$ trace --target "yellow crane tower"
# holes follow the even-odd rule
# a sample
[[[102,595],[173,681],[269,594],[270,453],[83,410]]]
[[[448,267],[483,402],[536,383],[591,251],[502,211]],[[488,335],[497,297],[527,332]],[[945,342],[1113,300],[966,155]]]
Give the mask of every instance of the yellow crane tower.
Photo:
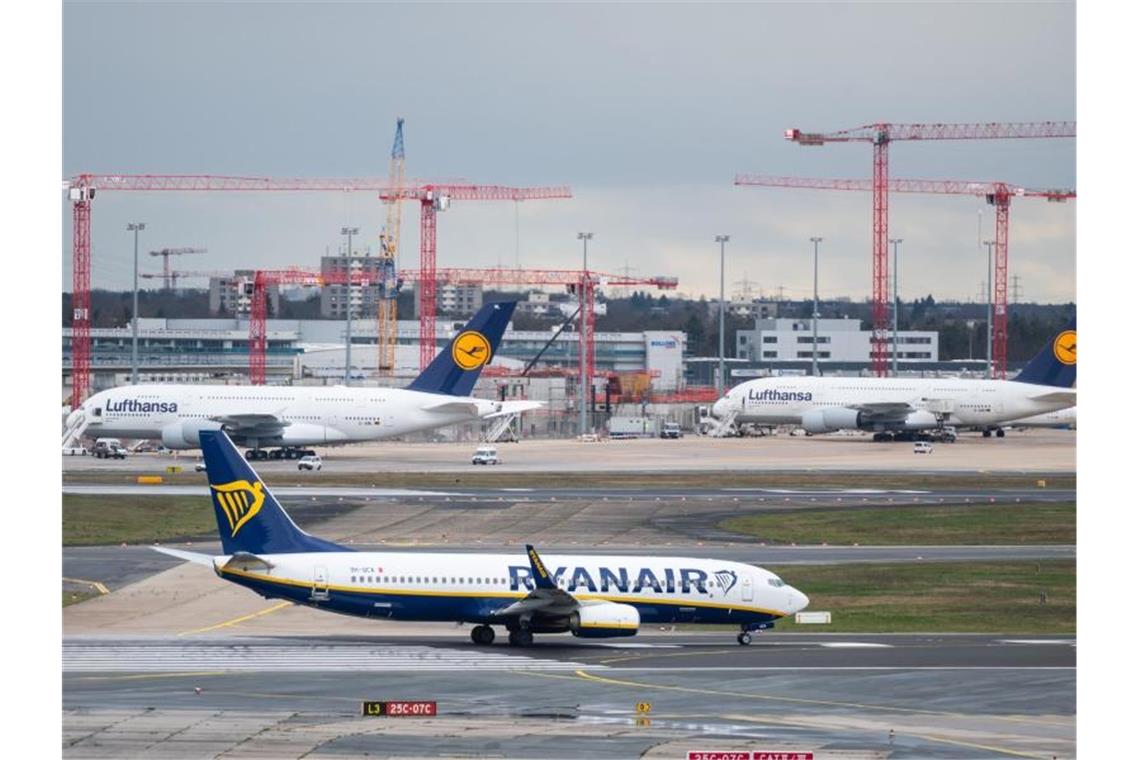
[[[389,184],[394,190],[392,194],[393,200],[388,200],[387,223],[380,237],[380,252],[383,259],[378,312],[378,369],[381,377],[394,375],[396,361],[397,327],[397,293],[399,285],[396,279],[401,217],[401,203],[397,199],[405,178],[405,159],[403,135],[404,118],[398,118],[390,161]]]

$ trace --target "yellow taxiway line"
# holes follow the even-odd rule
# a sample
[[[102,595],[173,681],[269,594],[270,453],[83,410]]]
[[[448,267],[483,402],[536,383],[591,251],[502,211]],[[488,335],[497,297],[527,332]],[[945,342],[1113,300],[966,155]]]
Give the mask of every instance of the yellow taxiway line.
[[[188,631],[180,632],[177,636],[182,636],[196,634],[233,626],[254,618],[269,614],[294,604],[290,601],[284,601],[262,610],[241,616],[213,625]]]

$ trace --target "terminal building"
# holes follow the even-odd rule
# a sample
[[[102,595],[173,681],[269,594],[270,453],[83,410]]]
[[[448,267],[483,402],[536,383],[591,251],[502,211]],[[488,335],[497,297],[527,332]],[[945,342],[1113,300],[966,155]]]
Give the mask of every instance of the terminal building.
[[[139,320],[138,338],[141,379],[145,382],[249,382],[249,320],[240,318],[181,319],[143,318]],[[268,320],[267,327],[266,371],[269,383],[314,382],[337,382],[345,376],[345,322],[340,320]],[[673,390],[683,386],[686,337],[682,331],[595,333],[595,361],[598,372],[645,373],[652,377],[654,389]],[[365,382],[404,385],[419,372],[419,321],[403,320],[398,323],[395,376],[381,378],[378,372],[377,320],[363,319],[352,322],[352,377]],[[536,366],[548,372],[575,377],[579,366],[578,332],[567,330],[555,336],[553,331],[518,331],[508,328],[493,364],[508,372],[522,369],[542,350],[542,357]],[[93,389],[97,391],[129,381],[132,347],[131,327],[91,329]],[[439,319],[436,324],[436,344],[443,347],[467,320]],[[71,377],[71,328],[63,328],[62,339],[64,376]]]
[[[811,362],[815,348],[822,371],[828,372],[828,365],[870,364],[871,359],[871,331],[862,329],[859,319],[818,319],[815,339],[812,319],[757,319],[754,330],[737,331],[736,358],[761,363]],[[892,333],[887,336],[887,360],[892,360],[896,351],[899,365],[937,362],[939,357],[937,331],[899,331],[897,348]]]

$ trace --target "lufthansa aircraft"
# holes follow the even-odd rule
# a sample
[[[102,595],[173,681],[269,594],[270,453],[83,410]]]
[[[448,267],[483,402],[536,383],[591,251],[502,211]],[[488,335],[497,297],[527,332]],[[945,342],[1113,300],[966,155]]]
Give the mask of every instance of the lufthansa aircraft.
[[[223,431],[202,431],[200,438],[224,555],[214,556],[161,547],[157,551],[211,567],[218,576],[262,595],[333,612],[369,618],[475,624],[470,636],[476,644],[489,645],[495,639],[494,625],[507,629],[511,646],[528,646],[536,634],[569,632],[583,638],[635,636],[642,624],[695,623],[739,626],[738,643],[751,644],[752,633],[808,606],[808,598],[772,573],[752,565],[727,561],[664,556],[540,555],[533,546],[512,554],[399,552],[358,552],[299,530]]]
[[[483,367],[492,359],[515,307],[515,302],[486,303],[450,343],[407,388],[347,387],[172,385],[150,384],[119,387],[95,394],[69,416],[66,422],[69,438],[82,434],[97,438],[153,439],[172,449],[198,448],[200,430],[224,430],[236,441],[250,448],[247,458],[264,460],[272,455],[263,447],[276,446],[271,458],[293,458],[301,455],[299,447],[372,441],[465,422],[513,414],[541,407],[539,402],[481,400],[469,396]]]
[[[879,378],[818,376],[761,378],[737,385],[713,405],[712,415],[727,424],[798,425],[811,435],[847,429],[874,431],[876,440],[947,426],[974,427],[1004,435],[1000,426],[1008,421],[1060,410],[1076,404],[1076,317],[1011,381],[946,378]]]

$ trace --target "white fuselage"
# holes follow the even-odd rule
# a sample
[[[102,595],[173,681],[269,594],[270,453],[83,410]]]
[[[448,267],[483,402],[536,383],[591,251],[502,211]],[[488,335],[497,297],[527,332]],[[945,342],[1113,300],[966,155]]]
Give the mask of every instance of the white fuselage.
[[[892,413],[905,419],[901,422],[868,423],[859,427],[868,429],[920,429],[946,425],[977,426],[995,425],[1013,419],[1055,411],[1075,404],[1075,390],[1001,380],[937,378],[862,378],[809,376],[760,378],[735,386],[714,405],[713,412],[718,418],[734,412],[736,422],[769,425],[801,425],[805,415],[817,411],[867,409],[866,418],[875,419],[872,410],[892,407],[912,410]]]
[[[497,621],[506,607],[527,597],[534,587],[531,569],[524,554],[350,552],[261,555],[246,560],[224,556],[213,558],[217,575],[271,597],[279,597],[346,614],[397,619],[480,623]],[[636,606],[642,622],[748,623],[767,622],[796,612],[808,605],[807,596],[764,569],[743,563],[697,558],[550,554],[543,557],[556,585],[582,605],[610,602]]]
[[[268,445],[305,446],[371,441],[473,420],[502,411],[504,403],[465,397],[454,397],[395,388],[355,387],[303,387],[178,385],[133,385],[106,390],[92,396],[74,414],[82,412],[87,422],[85,434],[93,438],[158,439],[171,448],[197,448],[196,426],[216,427],[223,420],[235,440],[250,446]]]

